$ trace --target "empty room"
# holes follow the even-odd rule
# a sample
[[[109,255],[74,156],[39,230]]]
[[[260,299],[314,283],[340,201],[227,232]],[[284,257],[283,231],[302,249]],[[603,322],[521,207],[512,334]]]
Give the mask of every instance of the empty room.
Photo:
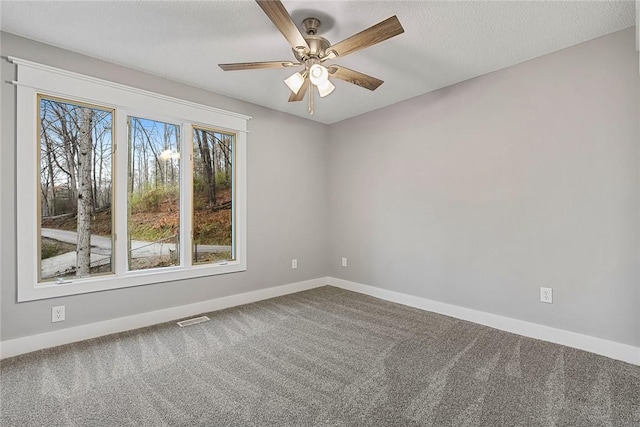
[[[640,5],[638,1],[0,1],[0,426],[640,426]]]

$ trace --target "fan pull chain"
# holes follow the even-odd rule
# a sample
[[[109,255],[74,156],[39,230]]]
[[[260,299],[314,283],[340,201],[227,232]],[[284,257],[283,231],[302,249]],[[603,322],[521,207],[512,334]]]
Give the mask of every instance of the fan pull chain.
[[[314,114],[314,86],[310,81],[309,83],[309,114],[312,115]]]

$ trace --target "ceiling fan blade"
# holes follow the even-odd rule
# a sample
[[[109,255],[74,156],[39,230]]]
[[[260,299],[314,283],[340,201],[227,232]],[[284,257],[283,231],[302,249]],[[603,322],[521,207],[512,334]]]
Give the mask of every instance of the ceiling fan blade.
[[[283,35],[292,48],[308,52],[310,49],[305,39],[296,26],[283,4],[278,0],[255,0],[258,4],[273,23]]]
[[[219,64],[219,67],[226,71],[249,70],[255,69],[278,68],[293,67],[302,65],[298,63],[294,63],[290,61],[270,61],[266,62],[255,62],[241,63]]]
[[[308,90],[309,84],[310,81],[308,77],[306,77],[302,87],[300,89],[297,94],[296,94],[292,92],[289,98],[288,102],[297,102],[303,100],[307,90]]]
[[[404,29],[395,15],[346,39],[326,49],[326,54],[330,56],[329,60],[336,56],[345,56],[356,51],[372,46],[395,36],[403,33]]]
[[[328,69],[330,75],[337,78],[373,91],[379,87],[384,81],[368,75],[337,65],[331,65]]]

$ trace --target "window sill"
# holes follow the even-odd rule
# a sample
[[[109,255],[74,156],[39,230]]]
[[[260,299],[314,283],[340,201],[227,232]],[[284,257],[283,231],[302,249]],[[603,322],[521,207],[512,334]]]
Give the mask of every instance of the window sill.
[[[130,271],[119,277],[114,274],[75,279],[70,277],[59,283],[55,281],[37,284],[30,288],[23,286],[19,287],[18,302],[24,302],[94,292],[175,281],[246,271],[246,265],[238,261],[227,261],[226,264],[218,264],[194,266],[190,267],[170,267],[140,271]]]

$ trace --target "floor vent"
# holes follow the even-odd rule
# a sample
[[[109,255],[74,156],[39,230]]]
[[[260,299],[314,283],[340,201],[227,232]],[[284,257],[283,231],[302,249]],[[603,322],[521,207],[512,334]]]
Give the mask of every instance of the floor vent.
[[[193,318],[177,322],[178,326],[183,327],[192,325],[208,321],[211,320],[206,316],[201,316],[199,317]]]

